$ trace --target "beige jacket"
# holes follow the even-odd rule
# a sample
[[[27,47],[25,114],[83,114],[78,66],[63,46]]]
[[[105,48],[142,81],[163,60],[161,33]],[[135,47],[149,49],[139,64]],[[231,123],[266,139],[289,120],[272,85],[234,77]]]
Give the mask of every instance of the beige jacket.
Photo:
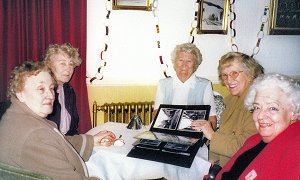
[[[56,126],[56,124],[46,119],[39,117],[24,104],[12,97],[12,103],[10,107],[3,116],[0,122],[0,161],[12,165],[46,175],[54,179],[64,180],[67,179],[73,180],[82,179],[93,179],[88,177],[87,169],[83,160],[88,160],[92,152],[93,146],[93,137],[89,135],[80,135],[69,137],[64,137],[59,131]]]
[[[257,132],[252,118],[252,114],[245,108],[244,103],[245,96],[247,95],[248,90],[246,90],[240,97],[229,95],[224,100],[226,108],[221,114],[219,131],[213,134],[210,142],[210,146],[209,159],[215,161],[213,162],[219,161],[220,166],[224,166],[235,153],[241,148],[244,143],[246,139]]]

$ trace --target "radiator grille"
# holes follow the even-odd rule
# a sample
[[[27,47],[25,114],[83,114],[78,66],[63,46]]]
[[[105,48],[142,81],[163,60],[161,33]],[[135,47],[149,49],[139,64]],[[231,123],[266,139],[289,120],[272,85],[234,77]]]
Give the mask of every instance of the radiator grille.
[[[97,105],[96,100],[93,104],[93,127],[97,126],[97,112],[99,111],[103,111],[104,113],[104,122],[108,122],[108,121],[112,122],[129,123],[130,119],[136,114],[140,116],[142,120],[144,125],[148,125],[151,123],[153,110],[154,110],[154,103],[153,101],[149,102],[139,102],[111,103],[106,103],[102,105]]]

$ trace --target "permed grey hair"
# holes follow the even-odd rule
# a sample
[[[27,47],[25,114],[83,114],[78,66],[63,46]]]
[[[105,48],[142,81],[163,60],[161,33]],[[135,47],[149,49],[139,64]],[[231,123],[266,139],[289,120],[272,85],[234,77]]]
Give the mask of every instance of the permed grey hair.
[[[287,98],[286,100],[291,106],[292,111],[297,115],[297,120],[300,120],[300,84],[294,79],[285,75],[273,73],[262,75],[261,75],[256,78],[251,86],[249,91],[245,99],[245,105],[247,109],[251,111],[253,108],[253,103],[257,92],[264,89],[269,88],[278,88],[280,89],[286,94]]]
[[[74,65],[74,67],[80,66],[81,62],[82,64],[82,59],[80,58],[78,49],[73,47],[72,47],[70,43],[65,43],[60,45],[58,44],[50,44],[46,51],[44,58],[44,60],[49,67],[51,68],[52,61],[53,56],[59,54],[63,53],[69,57],[72,61]]]
[[[200,51],[196,46],[197,45],[195,45],[191,43],[183,43],[185,44],[180,44],[175,47],[171,54],[171,59],[173,64],[174,64],[177,56],[179,52],[185,52],[193,54],[196,58],[195,68],[194,71],[196,71],[198,67],[202,62],[202,55]]]
[[[49,72],[53,79],[53,74],[43,61],[34,61],[36,62],[30,61],[26,61],[21,64],[22,65],[16,66],[14,67],[11,72],[8,89],[7,94],[7,98],[16,97],[16,93],[23,91],[25,86],[26,81],[28,77],[35,76],[42,71]]]

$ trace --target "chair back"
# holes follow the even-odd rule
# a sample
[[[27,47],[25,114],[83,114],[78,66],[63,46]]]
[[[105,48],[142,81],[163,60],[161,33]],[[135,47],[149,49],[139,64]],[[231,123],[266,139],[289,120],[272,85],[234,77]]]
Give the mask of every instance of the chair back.
[[[10,101],[2,101],[4,102],[0,102],[0,121],[3,115],[9,107],[11,103]]]
[[[45,180],[49,180],[53,179],[47,176],[43,175],[27,170],[17,167],[6,164],[7,163],[0,162],[0,179],[9,180]]]
[[[216,110],[217,124],[217,130],[219,129],[220,119],[221,114],[225,108],[224,99],[222,95],[215,91],[213,91],[214,101],[216,106]]]

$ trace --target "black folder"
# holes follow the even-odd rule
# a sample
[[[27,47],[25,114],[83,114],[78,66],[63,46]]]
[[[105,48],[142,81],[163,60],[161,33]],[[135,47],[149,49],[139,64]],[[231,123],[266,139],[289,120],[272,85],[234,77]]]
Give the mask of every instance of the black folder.
[[[161,104],[149,130],[141,133],[136,136],[138,140],[132,145],[134,146],[127,156],[130,157],[143,159],[166,163],[189,168],[191,165],[197,153],[199,148],[203,146],[207,139],[202,135],[204,134],[191,128],[191,122],[198,119],[203,119],[208,120],[210,109],[210,105],[171,105]]]

